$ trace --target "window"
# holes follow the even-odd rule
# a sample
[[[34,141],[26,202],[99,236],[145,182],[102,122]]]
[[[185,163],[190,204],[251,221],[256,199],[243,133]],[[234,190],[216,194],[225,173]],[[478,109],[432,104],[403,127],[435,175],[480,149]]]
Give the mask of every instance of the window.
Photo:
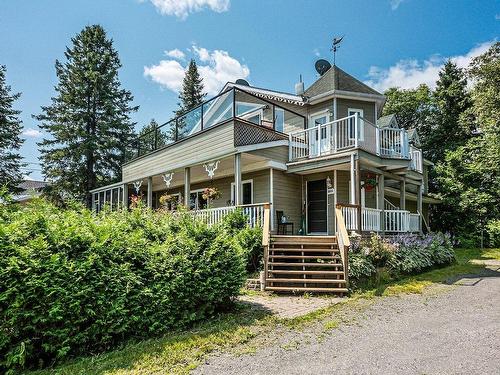
[[[190,209],[193,210],[197,210],[206,209],[207,207],[207,200],[203,199],[203,197],[202,197],[204,189],[197,189],[199,190],[191,191],[190,194]]]
[[[244,180],[246,181],[242,181],[242,203],[243,205],[248,204],[252,204],[253,202],[253,180]],[[235,197],[235,186],[234,182],[232,183],[231,184],[231,200],[234,204],[236,200]]]
[[[284,128],[285,114],[284,110],[280,108],[276,108],[275,106],[275,130],[280,132],[284,132]]]
[[[357,136],[360,141],[364,140],[364,122],[362,119],[363,115],[363,111],[364,110],[360,109],[349,108],[348,111],[348,116],[352,116],[356,114],[356,113],[359,114],[358,132]],[[355,139],[355,118],[351,118],[349,121],[349,138],[351,139]]]
[[[263,117],[263,109],[264,105],[255,103],[237,102],[236,105],[236,117],[243,119],[261,126],[261,121]]]

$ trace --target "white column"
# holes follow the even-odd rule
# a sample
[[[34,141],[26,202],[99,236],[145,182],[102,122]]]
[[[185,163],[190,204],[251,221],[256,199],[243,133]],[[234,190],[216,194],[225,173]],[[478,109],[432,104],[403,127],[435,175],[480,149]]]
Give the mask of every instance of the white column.
[[[334,173],[334,179],[333,183],[334,191],[334,210],[333,208],[334,216],[333,214],[334,221],[333,226],[335,233],[338,229],[337,228],[336,214],[335,213],[337,202],[338,202],[337,189],[338,184],[337,183],[337,171],[335,168]]]
[[[270,168],[270,179],[269,183],[270,189],[270,196],[269,200],[271,204],[270,210],[271,222],[271,231],[274,231],[274,205],[274,185],[273,181],[274,177],[273,168]]]
[[[350,166],[350,189],[351,193],[350,195],[351,199],[350,200],[350,204],[355,204],[356,196],[356,191],[355,186],[356,188],[355,168],[355,155],[353,154],[351,155]]]
[[[405,210],[406,196],[405,194],[406,188],[405,180],[404,179],[400,181],[400,208],[401,210]]]
[[[189,211],[190,207],[190,167],[186,167],[184,170],[184,204],[185,206]]]
[[[422,184],[421,184],[417,186],[417,208],[419,215],[419,231],[422,232],[423,228],[422,224],[423,208],[423,188]]]
[[[122,205],[124,209],[128,209],[128,183],[124,183],[123,186],[123,190]]]
[[[235,205],[237,206],[242,204],[242,187],[241,166],[241,153],[238,153],[234,155],[234,170],[235,192]]]
[[[380,174],[378,180],[378,186],[377,184],[378,192],[377,190],[378,196],[378,207],[381,211],[381,215],[380,228],[381,232],[384,232],[385,228],[385,212],[384,191],[385,187],[384,186],[385,182],[384,175]]]
[[[153,204],[152,204],[153,186],[153,182],[152,177],[148,177],[147,182],[147,206],[148,208],[152,208]]]

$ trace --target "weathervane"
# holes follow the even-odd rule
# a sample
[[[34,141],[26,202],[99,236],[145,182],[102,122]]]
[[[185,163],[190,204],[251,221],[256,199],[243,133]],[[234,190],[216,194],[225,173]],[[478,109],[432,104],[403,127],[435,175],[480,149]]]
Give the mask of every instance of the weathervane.
[[[339,47],[340,49],[340,44],[342,41],[344,37],[345,36],[339,37],[341,38],[334,37],[333,40],[331,51],[333,51],[334,61],[334,65],[336,65],[336,53],[338,49]]]

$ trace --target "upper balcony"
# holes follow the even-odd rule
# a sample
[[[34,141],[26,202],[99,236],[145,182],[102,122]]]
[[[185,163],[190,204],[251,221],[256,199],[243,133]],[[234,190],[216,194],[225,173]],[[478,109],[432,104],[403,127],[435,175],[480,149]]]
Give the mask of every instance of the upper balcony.
[[[386,127],[380,128],[357,114],[343,118],[289,133],[289,162],[311,159],[331,155],[352,149],[361,149],[382,157],[411,160],[409,168],[421,173],[423,169],[422,160],[422,151],[410,145],[407,131],[403,129]]]
[[[280,133],[288,133],[305,128],[306,121],[304,116],[238,88],[233,87],[185,113],[163,124],[150,132],[140,135],[130,146],[127,153],[127,162],[193,137],[217,126],[237,119],[250,125],[256,125]],[[247,140],[250,145],[252,140]],[[251,137],[251,133],[246,136]]]

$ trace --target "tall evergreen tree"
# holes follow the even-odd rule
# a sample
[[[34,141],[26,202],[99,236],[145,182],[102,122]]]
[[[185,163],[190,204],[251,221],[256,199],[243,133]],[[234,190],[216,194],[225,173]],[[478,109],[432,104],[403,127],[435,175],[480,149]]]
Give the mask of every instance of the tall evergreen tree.
[[[139,133],[140,144],[141,150],[146,151],[151,151],[158,147],[168,144],[168,134],[165,133],[165,130],[161,129],[157,130],[159,126],[155,119],[153,119],[141,129]]]
[[[446,151],[454,150],[458,147],[464,145],[471,135],[472,129],[468,126],[463,126],[460,120],[471,105],[471,101],[467,89],[467,79],[464,71],[451,61],[447,61],[440,72],[433,95],[435,108],[433,126],[425,136],[425,144],[423,145],[426,150],[426,157],[435,163],[443,160]]]
[[[179,99],[178,108],[175,112],[175,117],[194,108],[203,102],[206,95],[207,94],[203,92],[204,86],[195,61],[192,58],[184,76],[182,89],[179,95]],[[192,126],[200,120],[201,116],[201,111],[193,113],[179,119],[177,126],[177,135],[179,139],[187,135],[186,133],[190,131]]]
[[[87,205],[91,206],[91,197],[90,190],[116,180],[120,178],[121,166],[126,156],[126,148],[132,139],[134,123],[130,120],[130,114],[139,108],[131,105],[133,97],[130,91],[122,89],[118,76],[118,70],[121,66],[118,54],[113,45],[113,41],[107,38],[105,30],[99,25],[86,27],[72,39],[72,46],[65,49],[66,62],[56,61],[55,65],[58,82],[55,88],[56,94],[52,99],[51,105],[42,107],[42,113],[34,117],[41,122],[40,126],[51,136],[39,143],[44,174],[52,181],[52,190],[57,194],[63,192],[85,201]]]
[[[0,64],[0,187],[5,185],[10,192],[18,192],[17,186],[22,180],[22,175],[21,168],[26,165],[22,163],[22,158],[18,152],[24,140],[20,137],[22,130],[22,123],[18,116],[22,112],[13,108],[14,102],[20,97],[20,93],[11,94],[11,88],[6,82],[6,67]]]

